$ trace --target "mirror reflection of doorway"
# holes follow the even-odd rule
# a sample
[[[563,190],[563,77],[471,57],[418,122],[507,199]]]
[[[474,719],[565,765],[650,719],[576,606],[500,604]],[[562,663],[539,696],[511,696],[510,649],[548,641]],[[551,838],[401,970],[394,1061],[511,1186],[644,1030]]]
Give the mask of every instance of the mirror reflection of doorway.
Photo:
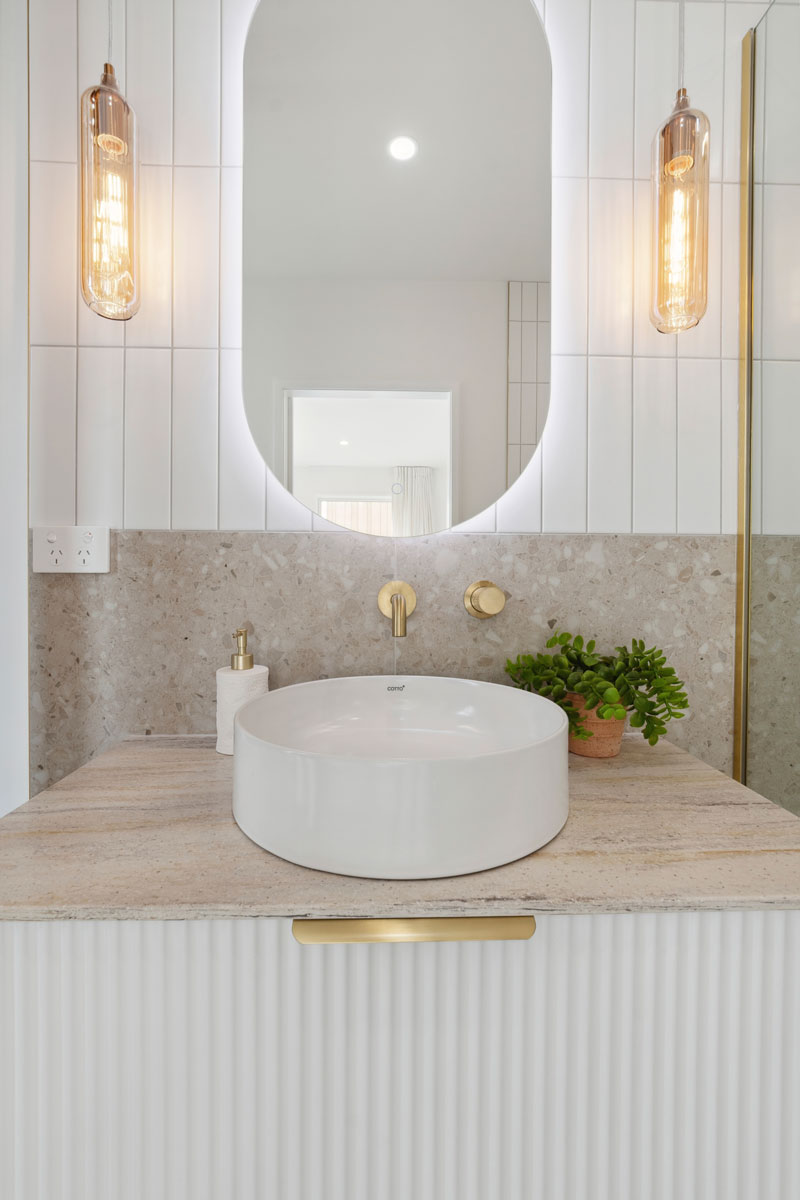
[[[329,521],[360,532],[390,536],[420,536],[453,524],[453,435],[452,394],[448,391],[292,389],[286,391],[285,454],[288,487],[307,507]]]
[[[524,470],[539,442],[549,403],[552,161],[550,52],[542,20],[530,0],[454,4],[453,0],[308,0],[258,0],[249,29],[244,57],[242,239],[242,382],[248,424],[256,445],[277,481],[291,490],[284,426],[286,388],[450,389],[457,421],[458,476],[450,488],[450,517],[438,475],[430,482],[435,532],[457,526],[488,510]],[[312,488],[313,502],[293,494],[320,516],[322,503],[343,520],[346,503],[369,506],[353,510],[372,529],[385,489],[362,482],[357,488]],[[398,513],[396,501],[390,514],[395,537],[431,531],[424,517]],[[426,452],[398,449],[388,466],[440,469]],[[394,439],[403,438],[411,423],[407,418],[393,427]]]

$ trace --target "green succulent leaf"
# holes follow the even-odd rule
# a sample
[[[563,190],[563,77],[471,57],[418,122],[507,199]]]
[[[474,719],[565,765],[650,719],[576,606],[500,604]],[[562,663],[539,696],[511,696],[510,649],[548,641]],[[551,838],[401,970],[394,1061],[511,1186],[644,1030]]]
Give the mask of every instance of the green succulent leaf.
[[[588,711],[596,710],[601,719],[624,719],[630,711],[631,727],[639,730],[652,746],[664,735],[669,721],[682,718],[689,706],[683,683],[667,663],[665,653],[657,647],[646,649],[643,639],[632,639],[630,646],[617,646],[613,653],[597,654],[595,638],[585,642],[583,637],[556,629],[546,641],[546,649],[555,653],[520,654],[515,660],[507,659],[505,669],[513,686],[550,698],[563,708],[568,717],[571,734],[582,739],[593,736],[585,727],[582,716],[568,697],[568,693],[578,693]]]

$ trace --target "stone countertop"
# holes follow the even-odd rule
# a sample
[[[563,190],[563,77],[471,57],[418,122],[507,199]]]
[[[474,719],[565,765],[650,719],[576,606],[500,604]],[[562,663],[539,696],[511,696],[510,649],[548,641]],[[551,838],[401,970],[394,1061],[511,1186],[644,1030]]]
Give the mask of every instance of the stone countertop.
[[[570,817],[561,834],[538,852],[507,866],[466,876],[422,881],[383,881],[339,876],[295,866],[262,850],[241,833],[231,815],[232,759],[216,755],[212,737],[144,737],[128,739],[0,820],[0,918],[13,920],[72,919],[194,919],[269,916],[351,917],[800,908],[800,820],[667,742],[650,749],[639,735],[627,735],[619,758],[603,761],[570,756]]]

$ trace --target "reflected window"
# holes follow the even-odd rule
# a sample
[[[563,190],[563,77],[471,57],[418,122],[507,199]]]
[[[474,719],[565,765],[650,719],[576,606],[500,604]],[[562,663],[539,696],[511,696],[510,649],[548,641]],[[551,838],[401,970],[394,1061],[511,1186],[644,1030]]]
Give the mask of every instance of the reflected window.
[[[358,532],[393,537],[392,508],[391,498],[352,498],[320,498],[319,508],[320,515],[333,523]]]

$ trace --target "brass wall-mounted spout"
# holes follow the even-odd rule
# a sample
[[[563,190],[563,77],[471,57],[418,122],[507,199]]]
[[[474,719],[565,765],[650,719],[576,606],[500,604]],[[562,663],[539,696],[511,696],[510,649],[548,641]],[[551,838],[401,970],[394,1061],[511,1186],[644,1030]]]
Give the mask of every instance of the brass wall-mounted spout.
[[[416,594],[413,588],[403,581],[390,581],[381,588],[378,597],[378,606],[383,615],[391,619],[393,637],[405,637],[407,633],[407,618],[414,610],[416,606]]]
[[[391,598],[391,611],[392,633],[392,637],[405,637],[407,633],[407,614],[405,597],[400,593],[394,593]]]

